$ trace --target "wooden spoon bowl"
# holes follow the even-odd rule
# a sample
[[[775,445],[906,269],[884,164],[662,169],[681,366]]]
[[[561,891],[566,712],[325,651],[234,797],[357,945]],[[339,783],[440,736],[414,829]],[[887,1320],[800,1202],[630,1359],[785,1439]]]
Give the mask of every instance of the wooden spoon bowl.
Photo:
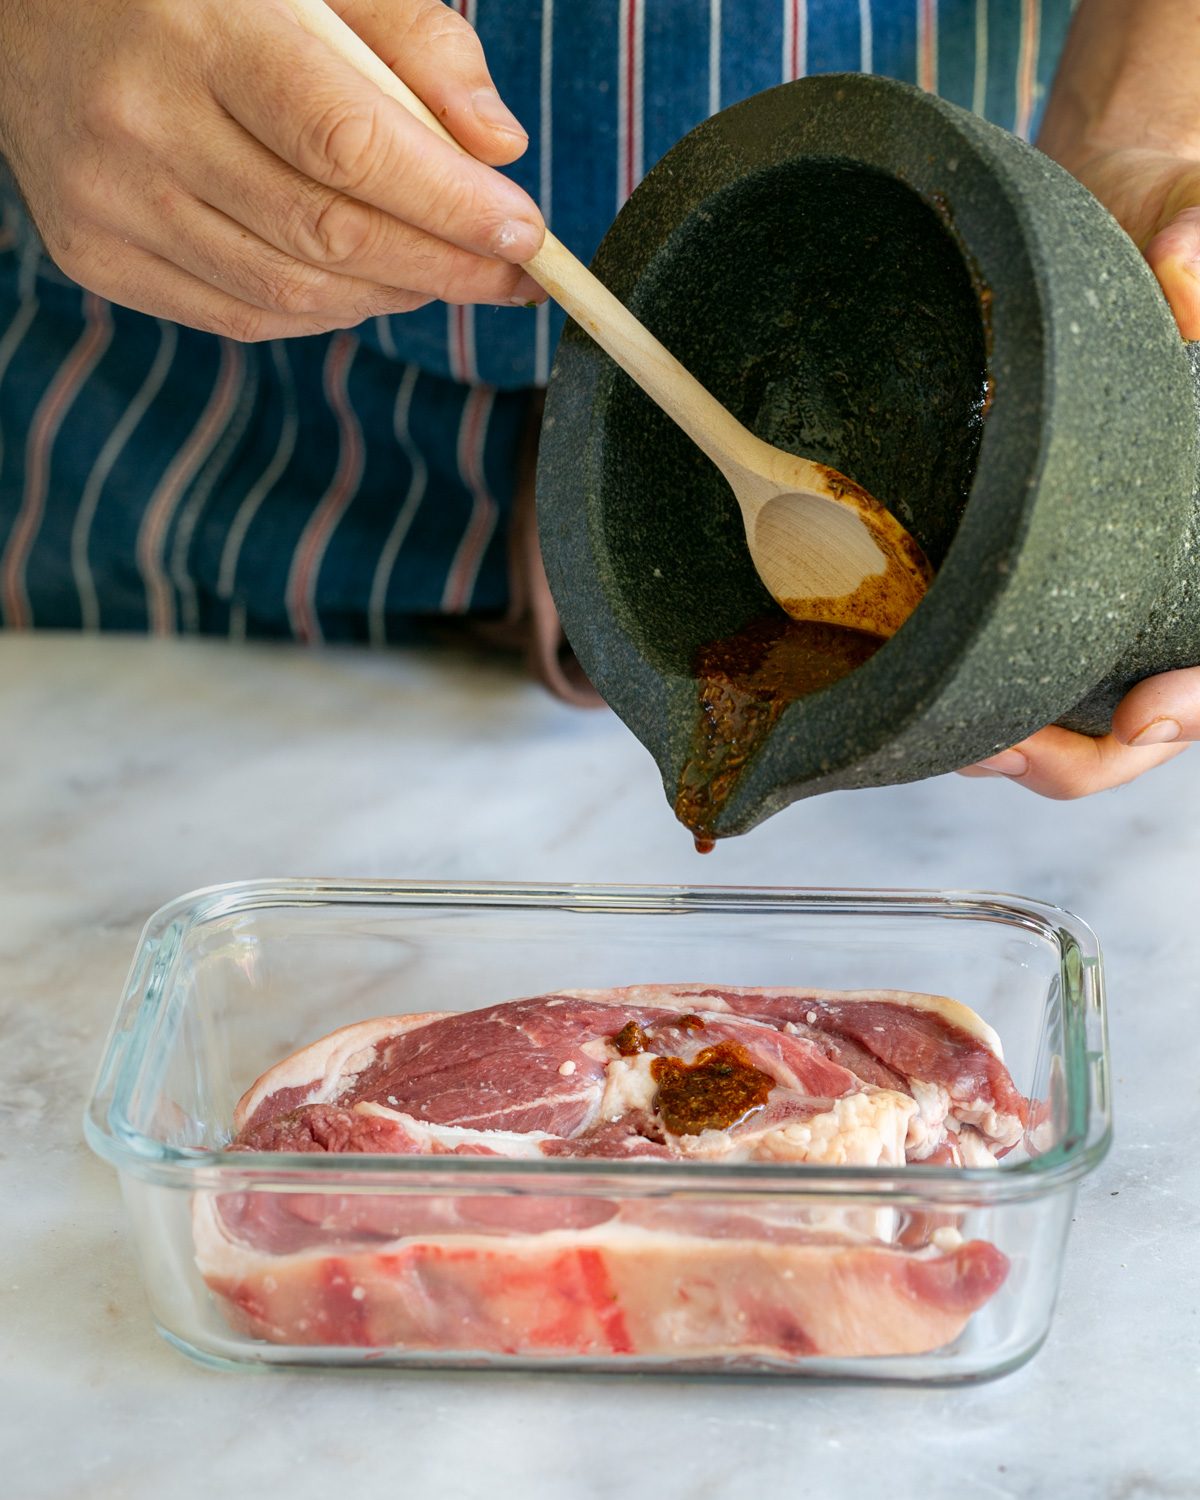
[[[815,464],[756,441],[760,468],[731,475],[729,466],[720,464],[740,504],[753,563],[768,590],[790,618],[852,627],[885,637],[893,635],[921,601],[933,572],[920,546],[891,513],[861,487],[828,466]]]

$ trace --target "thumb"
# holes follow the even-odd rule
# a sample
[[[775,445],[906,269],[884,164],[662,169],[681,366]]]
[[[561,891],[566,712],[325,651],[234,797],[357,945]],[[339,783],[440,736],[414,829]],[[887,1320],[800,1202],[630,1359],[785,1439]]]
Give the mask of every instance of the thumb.
[[[1145,257],[1161,286],[1184,338],[1190,341],[1200,339],[1200,207],[1182,208],[1145,246]]]
[[[481,43],[474,29],[462,15],[439,0],[330,0],[330,4],[400,79],[409,86],[471,155],[490,165],[506,165],[523,155],[529,141],[525,129],[502,101],[490,75]]]
[[[1167,672],[1140,682],[1125,696],[1114,714],[1112,730],[1115,739],[1127,745],[1143,746],[1200,740],[1200,667]]]

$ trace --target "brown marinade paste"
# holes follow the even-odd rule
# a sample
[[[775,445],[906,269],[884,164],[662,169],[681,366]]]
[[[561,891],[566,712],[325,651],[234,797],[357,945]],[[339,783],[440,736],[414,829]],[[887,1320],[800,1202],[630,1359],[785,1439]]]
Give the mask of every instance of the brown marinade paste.
[[[632,1056],[645,1051],[647,1038],[642,1028],[636,1020],[631,1019],[610,1039],[620,1056]]]
[[[651,1075],[658,1085],[655,1108],[667,1131],[679,1135],[695,1135],[707,1129],[725,1129],[736,1124],[765,1104],[774,1082],[770,1075],[755,1067],[745,1049],[735,1042],[724,1041],[701,1051],[691,1065],[675,1057],[656,1057],[651,1065]]]
[[[680,776],[675,805],[676,815],[692,832],[700,853],[712,849],[716,820],[751,758],[759,749],[789,703],[837,682],[865,663],[884,642],[874,634],[837,625],[795,621],[778,614],[756,620],[731,637],[708,644],[698,651],[692,670],[699,683],[699,710],[689,755]]]

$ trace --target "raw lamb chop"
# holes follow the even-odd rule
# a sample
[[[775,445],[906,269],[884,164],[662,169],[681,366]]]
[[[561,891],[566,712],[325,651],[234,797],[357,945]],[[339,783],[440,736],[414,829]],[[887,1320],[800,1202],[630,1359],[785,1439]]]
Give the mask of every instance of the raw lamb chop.
[[[283,1060],[255,1083],[235,1108],[235,1150],[543,1158],[721,1162],[763,1161],[902,1168],[906,1161],[986,1165],[1021,1140],[1028,1108],[1004,1066],[998,1038],[973,1012],[944,998],[895,992],[835,992],[655,985],[607,991],[566,991],[470,1011],[383,1018],[344,1028]],[[471,1194],[466,1182],[456,1197],[325,1193],[201,1195],[194,1206],[198,1265],[236,1328],[273,1341],[549,1356],[586,1353],[710,1358],[880,1355],[922,1352],[951,1342],[1006,1278],[1007,1260],[995,1247],[918,1216],[899,1227],[891,1211],[687,1199],[576,1197]]]

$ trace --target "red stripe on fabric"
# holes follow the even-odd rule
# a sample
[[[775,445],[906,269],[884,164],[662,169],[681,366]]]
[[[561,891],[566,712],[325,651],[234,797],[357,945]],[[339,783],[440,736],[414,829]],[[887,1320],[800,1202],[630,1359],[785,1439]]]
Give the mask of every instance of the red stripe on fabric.
[[[929,92],[935,92],[937,87],[935,42],[936,32],[936,0],[920,0],[919,15],[920,42],[918,72],[918,83],[921,88]]]
[[[286,604],[294,635],[303,642],[319,641],[321,637],[315,606],[315,584],[328,544],[341,518],[359,488],[364,465],[364,446],[361,427],[348,399],[348,373],[359,344],[351,334],[339,332],[331,341],[324,369],[324,393],[338,425],[339,455],[333,479],[300,537],[289,573]]]
[[[449,358],[452,378],[463,384],[473,384],[477,381],[478,375],[474,353],[474,342],[471,336],[473,311],[471,307],[454,304],[449,306]]]
[[[801,0],[791,0],[791,14],[792,28],[791,32],[790,75],[791,80],[799,79],[800,74],[800,56],[799,52],[800,30],[800,6]]]
[[[1022,22],[1018,61],[1016,134],[1022,138],[1028,138],[1034,108],[1040,20],[1040,0],[1022,0]]]
[[[24,629],[30,625],[30,610],[25,578],[26,565],[43,516],[48,491],[51,453],[62,418],[83,387],[111,342],[112,321],[108,303],[90,291],[84,296],[85,330],[44,394],[37,409],[27,437],[23,501],[6,546],[0,572],[4,617],[9,628]]]
[[[470,308],[459,305],[450,305],[448,312],[448,352],[450,371],[453,378],[461,383],[472,384],[477,378],[477,373],[470,330],[469,320],[473,315]],[[449,0],[450,6],[472,26],[476,24],[476,0]]]
[[[220,365],[216,381],[205,408],[184,445],[164,473],[143,517],[137,540],[137,561],[146,588],[149,630],[158,635],[170,634],[174,627],[174,604],[173,591],[163,566],[163,553],[167,531],[180,499],[227,424],[234,405],[234,394],[243,365],[243,356],[237,345],[223,338],[220,342]]]
[[[494,393],[490,388],[479,387],[471,391],[464,406],[461,424],[458,459],[460,474],[472,494],[474,507],[451,566],[443,596],[443,607],[447,613],[463,613],[467,608],[484,552],[494,530],[498,515],[498,506],[487,488],[484,459],[489,422],[494,402]]]
[[[794,81],[805,74],[807,67],[807,0],[783,0],[783,40],[780,64],[782,81],[787,82]]]

